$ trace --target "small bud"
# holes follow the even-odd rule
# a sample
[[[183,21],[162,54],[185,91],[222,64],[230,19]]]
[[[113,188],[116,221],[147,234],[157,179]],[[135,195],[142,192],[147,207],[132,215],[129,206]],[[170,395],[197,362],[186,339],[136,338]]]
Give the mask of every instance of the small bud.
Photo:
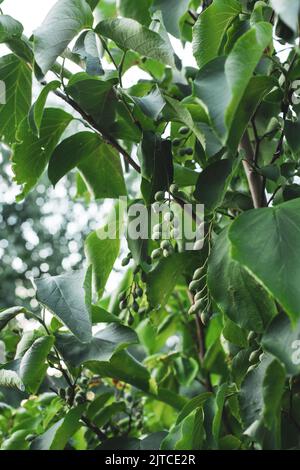
[[[128,257],[126,257],[122,260],[121,265],[124,267],[128,265],[130,261],[130,258]]]
[[[258,360],[261,353],[261,352],[259,349],[254,351],[250,354],[249,358],[249,362],[252,364],[253,363],[257,363]]]
[[[165,249],[163,251],[163,257],[168,258],[170,255],[170,251]]]
[[[169,223],[173,221],[174,217],[174,212],[172,211],[168,212],[164,215],[164,221],[167,223]]]

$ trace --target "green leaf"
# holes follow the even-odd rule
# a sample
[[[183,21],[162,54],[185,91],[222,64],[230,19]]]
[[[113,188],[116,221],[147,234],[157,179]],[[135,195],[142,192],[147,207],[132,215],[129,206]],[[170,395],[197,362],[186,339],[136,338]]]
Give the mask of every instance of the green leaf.
[[[0,136],[6,143],[10,144],[15,141],[15,136],[18,126],[28,113],[31,103],[31,88],[32,84],[30,67],[17,57],[11,54],[0,58],[0,79],[5,83],[5,105],[1,99],[0,106]]]
[[[298,258],[300,254],[299,232],[300,222],[299,217],[300,199],[295,199],[272,208],[260,209],[259,211],[253,210],[243,214],[233,223],[229,232],[229,238],[232,244],[232,254],[233,258],[247,268],[281,305],[295,324],[300,316],[300,292],[298,288],[300,273]],[[249,233],[251,237],[251,250],[249,250]]]
[[[195,198],[204,205],[206,211],[210,212],[220,206],[224,197],[227,188],[232,177],[233,162],[227,158],[213,163],[205,168],[200,174],[198,178],[194,194]]]
[[[25,392],[25,387],[22,380],[19,375],[19,372],[20,360],[15,360],[0,366],[0,387],[16,388],[23,392],[24,390]]]
[[[255,25],[238,39],[228,57],[219,57],[206,64],[199,73],[194,83],[194,88],[196,95],[203,103],[206,107],[215,130],[223,143],[226,143],[229,134],[233,128],[237,114],[243,112],[243,119],[245,119],[244,115],[248,116],[249,112],[244,109],[249,100],[242,107],[242,111],[240,109],[241,103],[253,74],[261,58],[264,51],[272,39],[272,28],[270,24],[261,22]],[[255,82],[252,85],[251,94],[260,94],[253,89]],[[255,108],[256,107],[255,103],[250,106]],[[266,86],[264,80],[262,85]]]
[[[284,390],[286,378],[285,371],[284,367],[280,363],[276,358],[267,368],[263,383],[263,388],[264,406],[263,413],[264,421],[267,427],[271,429],[280,418],[280,413],[282,397]]]
[[[174,426],[174,427],[163,441],[161,445],[161,450],[200,450],[204,439],[204,416],[202,408],[198,408],[193,411],[187,416],[178,424]]]
[[[26,390],[34,395],[37,392],[44,378],[48,365],[45,361],[52,347],[54,342],[54,338],[49,336],[45,336],[36,340],[30,348],[26,352],[22,358],[19,371],[20,377],[25,386]]]
[[[284,131],[285,136],[288,144],[294,154],[298,154],[300,151],[300,137],[299,139],[300,131],[300,121],[298,117],[297,121],[286,120],[285,122]]]
[[[231,246],[228,237],[229,228],[222,231],[219,235],[212,250],[208,265],[208,286],[211,294],[221,311],[235,323],[242,328],[259,332],[262,332],[272,317],[276,315],[276,308],[274,303],[265,291],[248,272],[241,264],[232,259],[231,254]]]
[[[60,87],[60,82],[56,80],[51,82],[44,87],[35,103],[31,107],[28,118],[31,130],[36,136],[40,137],[40,130],[45,107],[48,96],[50,92],[55,90]]]
[[[178,121],[182,123],[190,129],[194,133],[196,137],[199,141],[203,148],[205,148],[205,137],[200,127],[197,127],[188,109],[180,102],[170,97],[165,95],[164,97],[167,105],[164,109],[164,115],[166,119],[173,121]]]
[[[256,368],[248,373],[242,384],[239,396],[240,410],[243,423],[246,427],[248,427],[261,418],[262,412],[264,406],[263,385],[267,369],[273,359],[271,356],[265,355],[263,359]]]
[[[23,190],[18,198],[22,200],[36,184],[43,173],[46,167],[52,153],[62,134],[74,117],[62,110],[53,108],[49,108],[45,110],[42,120],[39,139],[31,130],[27,119],[24,119],[19,127],[17,135],[18,141],[13,147],[12,166],[17,184],[23,185]]]
[[[180,32],[179,23],[181,18],[187,10],[189,5],[189,0],[182,0],[178,2],[177,0],[154,0],[153,4],[151,8],[152,11],[156,11],[158,10],[162,12],[163,21],[165,26],[166,30],[175,37],[180,38]]]
[[[26,440],[27,434],[28,436],[28,431],[26,430],[17,430],[10,435],[10,437],[4,440],[1,445],[1,450],[4,451],[18,451],[27,450],[29,446],[28,442]]]
[[[76,271],[74,272],[53,277],[48,277],[35,280],[37,291],[37,300],[50,311],[67,326],[70,331],[83,343],[92,341],[92,328],[90,315],[87,306],[85,305],[84,280],[84,271]]]
[[[241,348],[247,348],[248,344],[247,337],[247,332],[241,328],[235,323],[228,318],[226,318],[225,321],[224,330],[223,328],[222,334],[226,340],[240,347]]]
[[[297,376],[300,372],[300,324],[298,321],[296,327],[293,327],[288,317],[284,314],[280,314],[274,319],[262,337],[262,346],[264,350],[276,357],[285,367],[286,371],[289,376]]]
[[[23,32],[23,28],[22,24],[10,16],[8,15],[1,15],[0,18],[0,43],[4,43],[8,41],[12,38],[20,38]]]
[[[65,334],[60,334],[56,336],[56,344],[65,361],[73,367],[77,367],[87,362],[93,361],[108,362],[112,358],[113,354],[123,349],[127,348],[130,344],[137,343],[137,335],[133,330],[127,327],[114,323],[95,334],[89,344],[84,344],[77,340],[74,336]]]
[[[164,98],[161,93],[158,87],[155,87],[147,96],[139,97],[131,96],[131,98],[137,106],[138,105],[145,115],[152,119],[156,121],[159,117],[166,103]]]
[[[91,307],[92,315],[92,322],[93,324],[98,323],[120,323],[121,321],[118,317],[113,314],[108,312],[104,309],[96,305],[92,305]]]
[[[216,443],[218,443],[220,431],[221,429],[223,412],[226,396],[228,389],[228,384],[224,382],[218,389],[215,400],[216,410],[212,425],[212,433]]]
[[[84,31],[77,40],[75,44],[72,52],[80,57],[81,60],[85,62],[87,74],[94,76],[103,75],[104,73],[101,62],[100,57],[100,52],[97,43],[97,38],[96,34],[92,31]]]
[[[194,397],[188,401],[179,414],[177,418],[176,425],[180,424],[192,411],[203,406],[207,399],[211,396],[211,392],[204,392]]]
[[[79,170],[88,188],[96,199],[100,199],[108,197],[115,198],[127,194],[119,156],[113,149],[102,141],[97,134],[89,132],[80,132],[64,140],[59,145],[54,151],[49,162],[48,175],[51,182],[55,186],[59,180],[76,166]]]
[[[121,208],[116,207],[116,212],[114,209],[111,214],[111,218],[106,226],[90,233],[85,242],[85,251],[88,262],[93,266],[93,278],[95,287],[99,298],[103,295],[106,283],[113,268],[115,262],[119,254],[120,248],[120,234],[122,221],[119,219]]]
[[[132,50],[138,53],[142,56],[148,57],[163,63],[172,67],[174,66],[174,59],[172,50],[170,50],[169,45],[159,34],[149,29],[132,19],[126,18],[119,18],[117,19],[110,19],[101,21],[96,28],[96,32],[105,37],[109,38],[115,42],[118,46],[124,50]]]
[[[80,405],[79,407],[73,408],[67,413],[65,417],[60,420],[53,425],[44,433],[32,441],[30,448],[32,450],[64,450],[69,438],[73,436],[77,430],[81,427],[80,418],[84,411],[85,405]]]
[[[192,252],[177,253],[167,258],[162,259],[147,275],[147,297],[149,302],[152,307],[156,307],[165,305],[170,295],[174,290],[175,286],[184,278],[181,277],[193,270],[202,265],[202,253],[191,251]]]
[[[159,191],[166,191],[173,182],[173,161],[170,141],[161,139],[159,135],[149,131],[144,133],[138,151],[138,155],[141,165],[141,173],[143,178],[142,185],[142,191],[145,201],[149,204],[153,202],[155,194]]]
[[[207,63],[219,55],[222,43],[226,34],[227,29],[241,11],[241,4],[236,0],[215,0],[205,11],[200,14],[196,23],[193,29],[193,52],[199,68],[201,68]]]
[[[49,71],[54,64],[58,56],[62,54],[68,45],[77,34],[82,30],[86,28],[91,28],[93,24],[93,17],[91,9],[85,0],[59,0],[52,8],[39,28],[34,32],[34,51],[35,59],[37,63],[44,75]]]
[[[92,77],[87,74],[82,72],[73,76],[70,80],[66,88],[66,92],[72,97],[81,108],[95,120],[95,123],[103,128],[107,128],[114,121],[116,109],[117,101],[115,92],[113,88],[117,81],[115,78],[104,81],[104,80],[97,77]]]
[[[280,17],[283,22],[288,26],[296,33],[299,31],[299,20],[298,20],[300,9],[300,4],[299,0],[271,0],[271,5],[275,11]]]
[[[195,186],[199,177],[199,173],[195,171],[183,166],[176,163],[174,163],[174,182],[180,187]]]
[[[151,20],[149,10],[152,0],[141,0],[137,1],[127,0],[121,0],[118,5],[118,8],[121,16],[125,18],[130,18],[135,20],[144,25],[148,26]]]
[[[24,307],[20,307],[16,306],[17,307],[7,308],[9,309],[0,310],[0,331],[4,329],[7,324],[18,315],[26,312],[26,309]]]

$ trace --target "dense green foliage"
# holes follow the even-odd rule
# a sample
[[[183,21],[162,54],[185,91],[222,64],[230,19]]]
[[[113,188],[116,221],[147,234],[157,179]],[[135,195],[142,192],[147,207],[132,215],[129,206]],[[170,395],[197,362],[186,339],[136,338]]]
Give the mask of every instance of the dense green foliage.
[[[6,86],[6,103],[0,105],[0,131],[2,144],[11,151],[11,163],[15,181],[20,187],[19,204],[32,193],[41,180],[55,186],[63,177],[76,177],[77,197],[85,201],[112,199],[112,214],[103,218],[103,226],[87,235],[84,245],[86,260],[79,270],[63,273],[52,272],[33,281],[38,310],[22,304],[0,310],[1,349],[0,382],[0,443],[2,449],[151,449],[174,450],[229,449],[300,449],[299,379],[300,373],[300,184],[299,84],[300,80],[299,29],[300,0],[180,0],[58,0],[40,27],[27,39],[19,22],[3,13],[0,17],[0,39],[12,52],[0,58],[0,78]],[[126,254],[112,294],[107,292],[107,282],[123,250],[119,236],[125,223],[120,196],[146,207],[149,217],[166,200],[169,210],[147,239],[135,239],[128,230]],[[195,242],[193,251],[186,249],[186,240],[176,236],[176,222],[187,209],[186,204],[193,206],[189,214],[194,227],[205,226],[204,238]],[[181,43],[195,58],[195,66],[185,66],[176,53]],[[114,238],[103,237],[115,209],[118,215]],[[196,215],[196,204],[204,204],[204,224]],[[33,80],[39,81],[39,97],[32,99]],[[171,239],[164,239],[163,225],[171,226]],[[56,106],[49,107],[48,95],[57,97]],[[125,87],[129,72],[135,83]],[[24,317],[32,321],[24,330]]]

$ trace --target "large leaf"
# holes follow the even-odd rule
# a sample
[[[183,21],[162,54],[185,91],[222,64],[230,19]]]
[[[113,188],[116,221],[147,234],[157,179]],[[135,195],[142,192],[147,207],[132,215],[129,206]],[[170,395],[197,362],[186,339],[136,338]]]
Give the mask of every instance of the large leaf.
[[[49,108],[45,110],[42,120],[40,130],[40,139],[33,133],[27,119],[23,120],[18,130],[17,136],[18,142],[14,145],[13,150],[12,165],[16,181],[19,185],[23,185],[23,190],[20,198],[24,197],[36,184],[43,173],[46,167],[50,157],[62,134],[73,118],[71,115],[62,110],[53,108]]]
[[[193,29],[193,52],[200,69],[202,67],[207,63],[219,55],[220,49],[228,28],[237,15],[241,12],[241,4],[236,0],[215,0],[203,13],[199,15],[198,19]]]
[[[91,320],[88,308],[85,303],[84,280],[84,271],[78,271],[72,273],[60,275],[60,276],[41,278],[35,280],[37,291],[37,300],[62,321],[77,338],[83,343],[92,341],[92,333]]]
[[[48,172],[49,179],[54,186],[64,175],[77,166],[87,186],[95,198],[104,198],[108,197],[115,198],[126,194],[126,189],[119,156],[113,149],[102,141],[97,134],[89,132],[80,132],[68,138],[60,143],[53,153],[49,163]]]
[[[270,430],[274,426],[278,426],[278,422],[280,418],[281,402],[286,380],[285,369],[277,359],[276,359],[271,362],[267,369],[263,384],[263,396],[264,400],[263,417],[266,425]]]
[[[89,234],[85,242],[85,251],[89,264],[92,265],[94,283],[99,299],[103,294],[106,283],[111,272],[120,250],[120,235],[122,228],[122,209],[120,206],[116,206],[116,208],[112,210],[107,225]]]
[[[67,413],[65,417],[61,419],[53,425],[44,433],[32,441],[30,448],[32,450],[63,450],[68,442],[69,438],[73,436],[77,430],[81,427],[80,418],[84,411],[85,405],[80,405],[79,407],[73,408]]]
[[[147,280],[147,296],[151,306],[156,307],[165,305],[170,295],[173,291],[176,285],[180,283],[184,275],[189,276],[195,269],[203,264],[202,252],[198,252],[190,251],[192,252],[177,253],[165,259],[163,259],[149,272]]]
[[[213,163],[205,168],[200,174],[198,178],[194,194],[196,199],[205,206],[205,210],[210,212],[217,208],[222,202],[228,185],[231,179],[232,173],[233,162],[227,158]]]
[[[35,59],[41,70],[45,75],[54,64],[58,56],[62,54],[68,45],[77,34],[82,30],[86,28],[91,28],[93,24],[93,16],[90,8],[85,0],[59,0],[50,11],[42,24],[34,33],[34,49]]]
[[[17,307],[13,307],[6,309],[0,311],[0,331],[5,328],[6,325],[13,319],[18,315],[26,312],[26,309],[24,307],[20,307],[16,306]]]
[[[0,18],[0,43],[4,43],[8,41],[12,38],[20,38],[23,32],[23,28],[22,24],[10,16],[8,15],[1,15]]]
[[[111,39],[120,47],[125,50],[132,50],[142,55],[156,60],[172,67],[174,66],[174,60],[173,53],[168,44],[159,34],[149,29],[132,19],[126,18],[119,18],[117,19],[110,19],[101,21],[96,28],[96,32],[103,36]]]
[[[211,121],[216,132],[225,144],[232,127],[236,116],[239,111],[239,107],[247,89],[248,85],[264,51],[271,41],[272,37],[272,28],[270,24],[264,22],[260,22],[254,26],[237,40],[233,48],[228,57],[218,57],[205,65],[199,73],[195,81],[195,85],[194,89],[197,97],[204,103],[210,116]]]
[[[0,103],[0,136],[6,143],[10,144],[15,141],[15,136],[18,126],[25,117],[28,114],[31,102],[31,71],[28,65],[14,55],[7,55],[0,58],[0,80],[4,82],[5,86],[5,104]]]
[[[108,362],[116,352],[121,350],[132,344],[137,342],[137,335],[133,330],[127,327],[114,323],[95,334],[89,344],[83,344],[72,335],[62,334],[56,336],[56,344],[64,359],[67,363],[74,367],[77,367],[87,362],[93,361]]]
[[[295,32],[297,33],[299,30],[299,23],[300,1],[298,0],[271,0],[271,5],[277,14],[280,16],[281,20]]]
[[[45,106],[48,96],[50,92],[56,90],[60,86],[60,82],[57,80],[51,82],[44,87],[35,103],[32,106],[28,117],[30,126],[32,131],[39,137],[40,133],[40,129],[44,112]]]
[[[96,123],[100,125],[103,128],[108,127],[113,121],[115,117],[115,112],[117,101],[113,87],[117,82],[117,80],[113,78],[105,81],[97,77],[92,77],[85,73],[80,73],[73,76],[70,80],[66,89],[67,92],[86,113],[92,116]]]
[[[104,73],[101,62],[100,57],[100,53],[97,42],[97,38],[96,34],[92,31],[84,31],[79,37],[75,44],[72,52],[78,55],[81,60],[85,62],[86,67],[86,71],[89,75],[94,76],[103,75]]]
[[[276,313],[276,308],[274,303],[270,298],[266,291],[261,287],[242,265],[232,259],[231,254],[231,246],[228,237],[228,228],[226,228],[219,235],[212,250],[208,265],[208,285],[211,294],[221,311],[242,328],[259,332],[262,332],[271,319]]]
[[[265,350],[277,358],[285,367],[287,374],[291,376],[299,375],[300,371],[300,322],[297,322],[296,327],[293,327],[288,317],[283,314],[279,314],[272,322],[262,337],[262,345]]]
[[[204,416],[203,411],[200,407],[192,412],[182,420],[179,424],[175,425],[168,435],[163,441],[161,445],[162,450],[201,450],[205,432],[204,429]]]
[[[300,199],[296,199],[271,208],[249,211],[243,214],[233,223],[229,232],[229,238],[232,244],[232,254],[233,258],[247,268],[265,287],[270,293],[282,306],[295,323],[300,318],[300,290],[299,286],[300,272],[298,260],[300,253]]]
[[[149,24],[151,20],[149,10],[152,0],[141,0],[137,1],[127,0],[120,0],[119,3],[118,8],[120,12],[120,16],[122,16],[126,18],[130,18],[135,20],[142,24],[147,25]]]
[[[48,365],[45,361],[52,347],[54,342],[54,338],[49,336],[45,336],[36,340],[30,348],[26,352],[22,358],[19,371],[20,377],[25,386],[26,390],[33,394],[37,392],[44,378]]]
[[[174,0],[154,0],[153,4],[151,9],[155,11],[158,10],[162,12],[163,21],[167,31],[174,36],[180,38],[180,32],[179,23],[181,18],[187,10],[189,4],[189,0],[180,0],[182,1]]]
[[[163,139],[158,135],[151,132],[145,132],[139,147],[138,152],[139,159],[141,163],[141,171],[143,179],[142,184],[142,191],[144,198],[147,203],[153,203],[156,192],[161,191],[166,191],[173,182],[173,164],[171,148],[171,142]]]

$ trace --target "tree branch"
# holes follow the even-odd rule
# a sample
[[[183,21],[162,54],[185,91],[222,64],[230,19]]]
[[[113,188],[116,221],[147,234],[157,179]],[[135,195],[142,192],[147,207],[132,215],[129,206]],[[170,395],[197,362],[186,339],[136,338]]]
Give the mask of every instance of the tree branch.
[[[249,138],[247,129],[243,136],[240,144],[240,148],[244,150],[246,158],[243,162],[244,169],[246,174],[253,203],[255,208],[266,207],[267,203],[264,188],[264,184],[263,177],[256,172],[254,168],[255,164],[255,156],[252,145]]]

